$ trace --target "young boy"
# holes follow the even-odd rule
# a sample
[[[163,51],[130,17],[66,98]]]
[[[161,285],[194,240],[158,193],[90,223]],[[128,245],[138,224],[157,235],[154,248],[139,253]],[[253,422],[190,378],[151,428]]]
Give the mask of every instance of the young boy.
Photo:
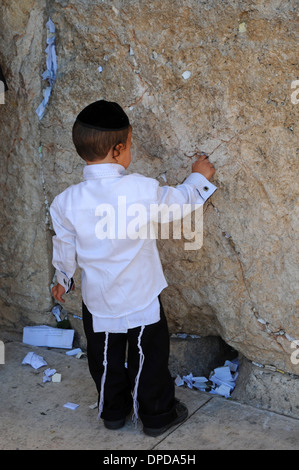
[[[167,286],[154,237],[128,236],[121,223],[131,207],[139,203],[148,214],[149,204],[203,204],[217,188],[208,181],[216,171],[205,155],[201,155],[192,167],[192,172],[183,183],[175,188],[167,186],[160,187],[156,180],[136,174],[124,174],[131,161],[130,149],[132,129],[127,116],[118,104],[101,100],[89,105],[79,114],[73,127],[73,139],[77,152],[86,162],[83,175],[84,181],[67,189],[56,197],[51,206],[51,215],[56,236],[53,237],[53,264],[56,269],[58,283],[52,289],[53,297],[60,302],[64,302],[62,296],[73,288],[72,280],[77,264],[82,270],[83,321],[87,342],[87,350],[89,369],[99,394],[99,415],[108,429],[118,429],[124,426],[126,417],[133,408],[135,420],[139,414],[144,431],[149,436],[158,436],[187,417],[188,411],[185,405],[175,399],[174,382],[168,370],[169,338],[167,323],[158,294]]]

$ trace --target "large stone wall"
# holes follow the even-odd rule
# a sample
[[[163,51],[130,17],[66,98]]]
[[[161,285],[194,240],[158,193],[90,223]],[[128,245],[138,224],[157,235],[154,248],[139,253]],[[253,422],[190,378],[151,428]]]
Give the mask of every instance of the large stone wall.
[[[291,98],[293,81],[298,79],[298,56],[296,36],[297,15],[295,1],[206,1],[80,0],[34,1],[2,0],[0,62],[9,86],[5,105],[0,106],[1,120],[1,177],[3,200],[1,215],[1,324],[21,330],[24,325],[49,321],[52,303],[49,288],[53,275],[51,264],[51,223],[48,216],[48,206],[56,195],[69,185],[80,181],[83,165],[72,146],[71,129],[75,116],[87,103],[102,98],[117,101],[126,109],[133,126],[133,162],[129,170],[159,179],[162,184],[176,185],[184,180],[191,170],[191,156],[197,149],[209,153],[217,171],[213,181],[219,188],[206,205],[204,211],[204,241],[201,250],[184,251],[184,240],[165,240],[158,243],[169,286],[162,296],[171,331],[220,336],[248,359],[298,374],[298,365],[291,361],[292,340],[299,339],[298,310],[298,159],[298,104]],[[42,91],[47,85],[40,76],[45,69],[46,25],[49,15],[56,26],[57,75],[45,116],[40,122],[35,112],[42,98]],[[79,272],[76,277],[77,289],[67,300],[65,308],[74,313],[81,313]]]

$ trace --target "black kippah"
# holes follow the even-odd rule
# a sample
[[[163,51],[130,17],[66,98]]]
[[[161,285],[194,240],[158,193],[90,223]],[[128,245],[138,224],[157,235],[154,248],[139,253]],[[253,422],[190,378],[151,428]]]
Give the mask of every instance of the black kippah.
[[[103,100],[99,100],[89,105],[81,111],[77,117],[76,122],[78,122],[82,125],[86,127],[104,131],[116,131],[128,128],[130,124],[128,117],[121,107],[121,106],[114,102],[110,102]]]

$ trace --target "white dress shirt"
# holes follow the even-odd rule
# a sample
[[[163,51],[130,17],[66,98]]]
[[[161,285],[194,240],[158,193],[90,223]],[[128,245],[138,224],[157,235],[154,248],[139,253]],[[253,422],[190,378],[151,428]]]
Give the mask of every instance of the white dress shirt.
[[[125,332],[129,328],[150,324],[159,321],[159,304],[157,298],[160,293],[167,285],[163,272],[155,238],[143,235],[136,237],[133,233],[139,233],[142,223],[134,224],[134,211],[139,208],[147,218],[145,225],[149,222],[150,207],[155,204],[175,204],[181,207],[185,204],[203,204],[217,188],[199,173],[191,173],[182,184],[176,187],[162,186],[154,179],[137,174],[125,174],[125,168],[118,164],[95,164],[84,167],[84,181],[68,188],[55,198],[50,209],[54,229],[56,234],[53,238],[53,264],[56,269],[57,281],[68,290],[77,265],[82,269],[82,295],[83,301],[93,316],[94,331]],[[126,231],[130,224],[131,228]]]

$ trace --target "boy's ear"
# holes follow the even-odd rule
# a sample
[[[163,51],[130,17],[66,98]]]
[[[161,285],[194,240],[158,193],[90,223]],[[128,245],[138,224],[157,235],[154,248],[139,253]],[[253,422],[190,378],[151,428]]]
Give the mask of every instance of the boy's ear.
[[[120,144],[116,144],[113,149],[113,156],[114,158],[119,156],[121,151],[125,149],[125,145],[122,143],[118,143]]]

